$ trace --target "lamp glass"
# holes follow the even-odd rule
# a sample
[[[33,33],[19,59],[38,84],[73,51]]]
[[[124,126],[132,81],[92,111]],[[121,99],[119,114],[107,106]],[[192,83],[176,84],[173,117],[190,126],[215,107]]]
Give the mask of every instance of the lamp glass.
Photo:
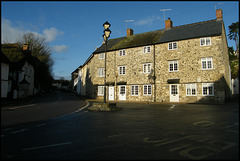
[[[110,35],[111,31],[109,29],[105,29],[107,30],[104,30],[104,34],[107,38],[111,36]]]

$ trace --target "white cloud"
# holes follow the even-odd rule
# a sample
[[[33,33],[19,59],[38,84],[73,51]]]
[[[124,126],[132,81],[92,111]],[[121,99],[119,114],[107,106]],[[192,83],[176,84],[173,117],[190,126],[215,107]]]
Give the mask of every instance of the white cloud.
[[[18,27],[14,27],[12,26],[12,22],[10,20],[6,19],[2,19],[1,26],[1,43],[7,42],[5,43],[14,43],[18,40],[24,35],[25,31],[24,31]]]
[[[58,35],[62,35],[63,33],[64,32],[60,31],[53,27],[49,28],[51,29],[46,29],[43,31],[43,35],[46,37],[46,41],[50,42],[54,40],[55,40]]]
[[[67,46],[65,45],[55,45],[57,46],[53,46],[53,50],[56,52],[61,53],[59,52],[63,52],[67,50]]]
[[[152,17],[147,17],[142,19],[135,22],[134,24],[138,26],[145,25],[152,25],[153,22],[156,21],[160,20],[162,18],[159,16],[150,16]]]

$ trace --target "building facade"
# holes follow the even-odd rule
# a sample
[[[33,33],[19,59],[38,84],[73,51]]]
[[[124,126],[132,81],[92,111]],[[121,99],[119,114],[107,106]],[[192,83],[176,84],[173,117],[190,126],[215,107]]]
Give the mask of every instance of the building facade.
[[[173,27],[173,22],[169,19],[165,21],[165,29],[138,34],[133,35],[133,29],[127,29],[127,36],[109,40],[107,46],[107,52],[105,56],[105,44],[95,50],[85,63],[79,68],[78,83],[78,93],[82,95],[97,99],[103,99],[104,95],[105,61],[106,58],[106,95],[108,101],[136,101],[159,102],[207,102],[222,103],[231,96],[231,79],[226,35],[224,25],[222,18],[222,9],[216,11],[216,19],[182,26]]]

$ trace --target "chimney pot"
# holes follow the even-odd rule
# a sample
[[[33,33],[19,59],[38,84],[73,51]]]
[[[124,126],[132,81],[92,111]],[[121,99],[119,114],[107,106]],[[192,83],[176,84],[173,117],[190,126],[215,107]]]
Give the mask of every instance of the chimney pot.
[[[133,35],[133,31],[134,32],[130,27],[128,30],[127,28],[127,36],[129,36]]]
[[[169,17],[168,20],[165,20],[165,29],[169,29],[173,27],[173,23]]]
[[[216,12],[216,16],[217,20],[222,20],[223,18],[223,14],[222,9],[217,9]]]

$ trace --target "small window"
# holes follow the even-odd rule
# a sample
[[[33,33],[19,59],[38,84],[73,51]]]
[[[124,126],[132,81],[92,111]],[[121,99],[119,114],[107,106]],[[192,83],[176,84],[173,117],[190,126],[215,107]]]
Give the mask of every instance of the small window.
[[[105,53],[100,53],[99,55],[99,59],[104,59],[105,57]]]
[[[151,73],[151,63],[145,63],[147,64],[143,64],[143,73]]]
[[[177,48],[177,42],[171,42],[173,43],[168,43],[168,50],[176,50]]]
[[[139,86],[137,85],[132,85],[131,88],[131,95],[134,96],[138,96],[139,90]]]
[[[126,73],[126,67],[124,66],[119,66],[119,75],[125,75]]]
[[[196,96],[197,94],[197,88],[196,84],[186,84],[186,95],[189,96]]]
[[[143,47],[143,53],[150,53],[151,51],[151,46],[147,46]]]
[[[125,48],[124,50],[120,50],[119,52],[119,56],[125,56],[126,55],[125,52]]]
[[[209,37],[205,38],[200,38],[200,46],[207,46],[211,45],[211,38]]]
[[[98,96],[104,96],[104,86],[98,86]]]
[[[105,73],[105,70],[104,72],[105,68],[98,68],[98,77],[104,77]]]
[[[201,58],[202,70],[213,69],[213,63],[212,58]]]
[[[143,94],[146,95],[151,95],[152,93],[152,86],[150,85],[143,85]]]
[[[178,61],[169,61],[169,72],[179,71],[178,70]]]
[[[202,95],[205,96],[214,96],[214,84],[212,83],[202,83]]]

